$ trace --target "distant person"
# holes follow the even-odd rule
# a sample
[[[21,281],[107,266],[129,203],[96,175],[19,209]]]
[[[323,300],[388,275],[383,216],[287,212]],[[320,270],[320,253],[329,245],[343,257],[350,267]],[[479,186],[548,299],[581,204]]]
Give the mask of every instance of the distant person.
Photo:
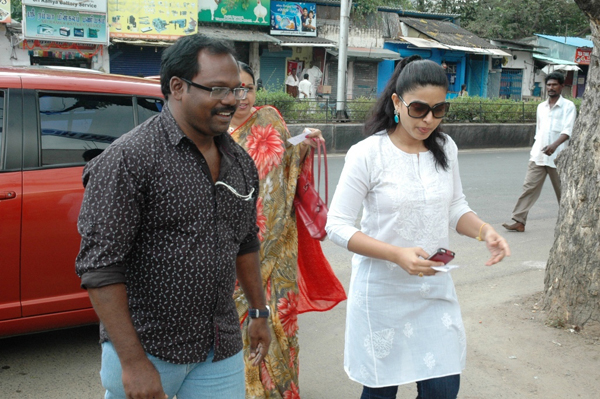
[[[466,89],[466,84],[462,84],[464,85],[461,85],[461,89],[458,95],[460,97],[468,97],[468,93]]]
[[[163,53],[161,63],[161,88],[166,101],[161,113],[149,119],[111,144],[102,155],[87,164],[83,173],[85,192],[77,227],[82,237],[81,248],[76,260],[76,270],[101,322],[102,363],[100,374],[107,398],[165,399],[229,398],[240,399],[245,397],[243,344],[233,295],[237,278],[251,308],[249,327],[249,361],[256,366],[262,362],[267,353],[271,340],[267,322],[268,312],[260,273],[257,207],[259,187],[258,172],[253,160],[227,133],[231,118],[247,92],[242,86],[232,43],[198,34],[181,37]]]
[[[319,67],[315,64],[314,63],[311,67],[304,71],[306,73],[309,75],[309,82],[310,80],[312,86],[310,98],[316,98],[316,95],[318,87],[321,83],[321,80],[323,76],[323,74]]]
[[[285,82],[286,88],[286,92],[291,96],[295,98],[298,97],[298,86],[299,82],[298,78],[296,74],[296,70],[297,69],[293,68],[288,75]]]
[[[535,140],[530,153],[530,158],[522,192],[512,212],[512,224],[504,223],[503,227],[511,231],[524,232],[528,214],[540,195],[547,175],[549,175],[558,201],[560,204],[561,192],[560,178],[556,169],[555,160],[558,153],[564,149],[565,143],[571,136],[576,117],[576,107],[572,101],[566,99],[561,95],[564,85],[564,76],[559,72],[553,72],[545,77],[546,90],[548,95],[547,100],[538,105]]]
[[[256,91],[259,92],[264,90],[264,88],[262,78],[258,78],[256,82]]]
[[[303,8],[301,16],[301,30],[303,31],[307,31],[307,21],[309,17],[308,14],[308,10],[307,8]]]
[[[458,165],[458,150],[454,141],[440,130],[440,122],[449,109],[446,99],[448,84],[446,73],[438,63],[413,56],[403,59],[394,71],[365,126],[367,138],[351,147],[347,154],[341,175],[329,209],[326,229],[332,242],[354,252],[347,308],[345,340],[344,368],[351,379],[363,385],[362,399],[395,399],[399,385],[417,383],[418,399],[456,399],[466,359],[466,336],[456,292],[450,273],[435,271],[444,263],[426,259],[439,248],[448,248],[450,228],[462,235],[484,241],[490,256],[486,266],[496,264],[511,253],[508,244],[488,223],[484,223],[469,207],[463,193]],[[362,211],[362,216],[359,229],[355,223]]]
[[[309,76],[308,74],[304,74],[304,77],[302,81],[298,84],[299,98],[302,99],[311,98],[312,96],[312,85],[310,81],[308,80]]]
[[[306,21],[306,30],[309,31],[315,31],[316,29],[316,25],[314,16],[314,12],[312,10],[308,13],[308,17]]]

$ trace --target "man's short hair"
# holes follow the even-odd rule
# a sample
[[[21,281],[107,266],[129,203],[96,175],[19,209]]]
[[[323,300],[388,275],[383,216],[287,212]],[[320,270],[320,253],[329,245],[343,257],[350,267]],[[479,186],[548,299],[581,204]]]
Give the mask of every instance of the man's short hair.
[[[309,74],[305,73],[303,77],[305,78],[303,79],[308,79],[309,78]]]
[[[161,58],[161,69],[160,74],[161,90],[166,100],[170,92],[170,82],[172,77],[179,77],[191,81],[200,71],[201,67],[198,62],[198,56],[199,52],[206,49],[209,53],[214,55],[229,54],[236,58],[235,50],[231,42],[225,40],[212,38],[202,34],[192,34],[194,35],[184,36],[179,39],[171,46],[164,51]]]
[[[563,86],[565,78],[563,74],[559,72],[553,72],[549,74],[548,74],[545,79],[545,83],[547,84],[549,80],[557,80],[561,86],[562,84]]]

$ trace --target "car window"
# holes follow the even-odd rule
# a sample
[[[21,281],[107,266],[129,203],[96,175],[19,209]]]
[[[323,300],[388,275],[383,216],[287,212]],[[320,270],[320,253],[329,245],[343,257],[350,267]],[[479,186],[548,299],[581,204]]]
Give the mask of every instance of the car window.
[[[42,166],[80,164],[88,161],[102,152],[106,147],[123,134],[134,128],[133,98],[129,96],[115,96],[95,94],[69,94],[40,92],[38,96],[39,100],[41,139]]]
[[[137,97],[138,108],[138,121],[140,124],[145,121],[149,118],[161,112],[164,104],[164,100],[156,98],[147,98]]]
[[[5,97],[4,91],[0,91],[0,170],[2,170],[4,165],[3,158],[3,149],[4,133],[5,129],[4,124],[5,120],[4,116],[5,108],[4,96]]]

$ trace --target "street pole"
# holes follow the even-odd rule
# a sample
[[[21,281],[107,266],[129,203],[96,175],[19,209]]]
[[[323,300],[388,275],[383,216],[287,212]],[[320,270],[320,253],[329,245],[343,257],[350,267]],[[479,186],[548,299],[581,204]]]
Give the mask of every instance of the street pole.
[[[337,90],[336,113],[336,120],[347,120],[349,119],[345,109],[346,101],[346,85],[347,81],[346,77],[347,69],[347,52],[348,44],[349,20],[352,0],[341,0],[340,19],[339,45],[338,62]]]

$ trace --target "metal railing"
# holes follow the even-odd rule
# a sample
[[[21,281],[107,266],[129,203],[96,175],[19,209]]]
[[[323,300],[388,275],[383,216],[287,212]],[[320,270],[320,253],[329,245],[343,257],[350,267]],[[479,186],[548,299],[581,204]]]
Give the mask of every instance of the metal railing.
[[[368,101],[360,100],[346,100],[346,113],[349,119],[337,120],[336,115],[336,99],[325,98],[323,99],[302,99],[269,101],[268,99],[257,103],[258,106],[268,104],[273,105],[278,108],[287,124],[318,123],[337,123],[341,122],[364,123],[369,115],[376,100]],[[450,110],[442,122],[444,123],[536,123],[536,116],[537,102],[497,101],[471,101],[466,102],[460,101],[451,101]]]

